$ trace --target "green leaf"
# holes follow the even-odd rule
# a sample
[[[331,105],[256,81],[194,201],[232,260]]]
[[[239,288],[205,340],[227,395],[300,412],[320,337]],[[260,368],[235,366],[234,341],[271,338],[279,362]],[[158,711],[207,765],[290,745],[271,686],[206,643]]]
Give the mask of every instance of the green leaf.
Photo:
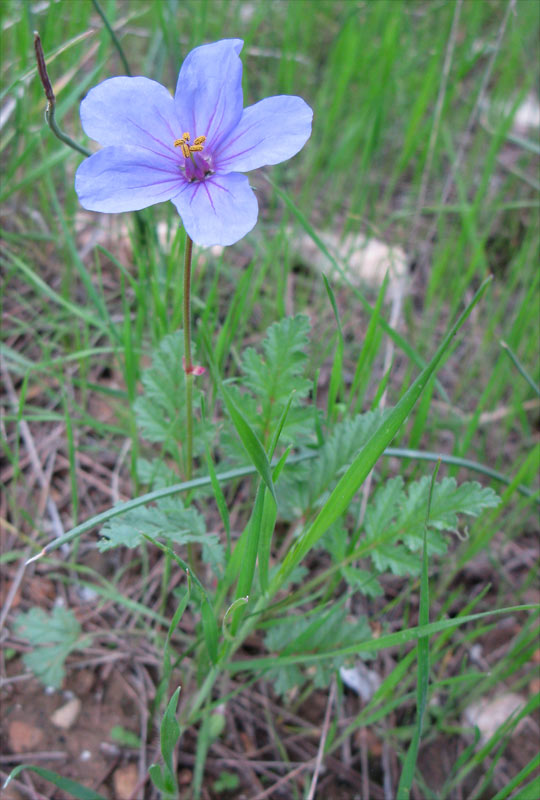
[[[231,791],[238,788],[240,781],[238,775],[224,771],[220,773],[216,781],[212,785],[213,792],[220,793]]]
[[[137,476],[140,484],[150,487],[155,490],[173,485],[178,482],[178,474],[166,464],[161,457],[150,460],[143,458],[138,458],[136,464]]]
[[[485,488],[476,482],[467,482],[458,486],[454,478],[445,478],[434,485],[429,522],[429,527],[441,531],[458,531],[458,513],[477,517],[484,509],[496,507],[500,501],[498,495],[490,488]],[[430,477],[424,476],[421,480],[410,485],[408,489],[408,497],[403,507],[399,525],[408,532],[403,538],[411,549],[420,549],[423,535],[422,509],[426,507],[430,489]]]
[[[141,435],[150,442],[162,443],[175,458],[178,452],[178,443],[186,440],[185,375],[182,363],[184,352],[184,337],[182,331],[175,331],[162,339],[157,349],[153,354],[151,366],[144,370],[141,377],[143,392],[135,401],[134,408],[136,423]],[[194,451],[197,456],[204,450],[204,440],[201,435],[201,423],[195,418],[194,429]],[[200,393],[194,388],[194,409],[198,408],[200,403]]]
[[[237,406],[234,396],[234,392],[229,390],[225,385],[222,380],[213,357],[211,345],[203,330],[202,335],[204,340],[207,357],[213,379],[219,388],[232,421],[246,451],[261,478],[275,499],[275,491],[273,483],[270,464],[265,449],[243,413]]]
[[[304,515],[316,506],[321,499],[326,499],[328,491],[332,488],[339,477],[351,463],[360,450],[375,432],[388,412],[371,411],[350,419],[346,419],[336,425],[332,432],[318,452],[316,458],[307,463],[285,468],[282,480],[277,490],[279,501],[280,513],[288,518],[296,518]]]
[[[126,747],[139,748],[141,743],[140,737],[131,731],[119,725],[116,725],[111,728],[109,735],[112,741],[114,741]]]
[[[163,717],[160,729],[160,743],[162,756],[165,764],[171,775],[173,772],[173,754],[180,735],[180,727],[176,718],[176,711],[181,687],[178,687],[170,699]]]
[[[309,344],[310,321],[306,315],[298,315],[294,317],[287,317],[271,325],[262,344],[263,354],[259,354],[253,347],[244,350],[242,357],[243,382],[263,404],[263,417],[277,419],[293,390],[297,399],[305,397],[311,388],[311,381],[302,377],[307,363],[306,351]],[[270,414],[270,407],[275,409]]]
[[[272,477],[270,464],[264,448],[259,439],[242,413],[236,405],[231,394],[225,386],[221,383],[221,391],[228,411],[234,425],[247,453],[256,469],[272,495],[276,499]]]
[[[302,661],[302,654],[326,650],[330,646],[339,647],[339,643],[349,643],[370,635],[370,628],[365,618],[356,619],[354,622],[348,621],[346,612],[341,604],[332,606],[328,610],[318,609],[306,615],[298,615],[273,622],[265,638],[266,647],[270,650],[279,652],[281,659],[294,652],[300,665]],[[299,669],[297,664],[288,664],[270,672],[269,678],[274,681],[275,691],[282,695],[295,686],[300,688],[306,681],[308,676]],[[315,685],[320,686],[328,685],[330,674],[341,666],[345,658],[328,658],[326,663],[318,663],[313,678]]]
[[[203,633],[209,656],[213,664],[216,664],[218,659],[218,627],[213,608],[207,598],[203,595],[201,603],[201,613]]]
[[[395,544],[390,545],[379,545],[376,549],[372,551],[371,556],[374,564],[379,573],[384,573],[389,571],[393,574],[402,576],[407,575],[417,575],[420,570],[420,559],[418,555],[411,554],[403,545]]]
[[[417,760],[427,702],[427,697],[429,682],[429,637],[419,637],[417,646],[418,660],[417,683],[417,716],[415,730],[405,758],[398,788],[398,796],[408,800],[411,791]],[[429,490],[424,524],[422,548],[422,567],[419,621],[421,625],[429,625],[429,588],[427,534],[431,511],[436,478],[440,465],[440,460],[436,465],[429,483]]]
[[[24,654],[23,659],[25,664],[45,685],[60,688],[65,675],[64,664],[67,657],[73,650],[84,648],[89,640],[81,638],[81,627],[72,611],[61,607],[55,607],[49,615],[42,608],[32,608],[26,613],[19,613],[14,621],[13,630],[14,634],[29,641],[36,649]]]
[[[71,610],[60,606],[54,608],[49,615],[42,608],[32,608],[26,613],[21,613],[17,615],[14,625],[14,631],[18,636],[28,639],[32,645],[56,643],[74,643],[79,637],[81,633],[81,627],[74,614]]]
[[[380,544],[370,551],[373,562],[379,572],[389,570],[395,575],[418,574],[421,560],[415,555],[422,546],[425,530],[425,511],[429,497],[431,482],[427,475],[418,481],[411,484],[404,491],[402,478],[398,477],[389,480],[377,490],[366,512],[365,519],[365,528],[367,540],[376,543],[381,540]],[[483,509],[496,506],[500,500],[492,489],[482,487],[477,483],[469,482],[458,486],[453,478],[446,478],[434,485],[427,531],[428,555],[446,553],[447,543],[442,535],[443,531],[458,531],[458,513],[478,515]]]
[[[269,440],[288,404],[291,410],[283,417],[283,427],[280,433],[282,443],[298,445],[300,439],[310,437],[313,427],[313,409],[302,402],[312,387],[311,380],[305,379],[304,374],[308,359],[306,351],[309,343],[308,337],[310,326],[308,318],[302,315],[286,318],[270,326],[262,343],[262,353],[251,346],[242,353],[241,368],[243,375],[241,380],[242,390],[234,385],[227,385],[228,396],[237,409],[241,409],[245,421],[267,450]],[[239,456],[234,441],[225,430],[222,444],[231,457]]]
[[[277,507],[275,502],[268,492],[265,492],[263,508],[261,518],[261,527],[258,539],[258,559],[260,583],[261,590],[263,594],[267,592],[272,537],[275,527],[277,515]],[[283,454],[273,471],[273,478],[275,482],[278,480],[285,464],[290,451],[289,447]]]
[[[258,486],[253,510],[245,529],[235,549],[235,553],[241,558],[238,580],[234,599],[249,597],[254,576],[260,535],[263,524],[265,501],[267,493],[261,481]],[[241,605],[234,612],[230,631],[235,635],[244,610]],[[269,494],[268,501],[275,511],[275,501]]]
[[[395,575],[418,574],[421,560],[415,555],[411,555],[408,550],[418,551],[422,544],[423,528],[425,524],[425,511],[427,500],[425,479],[408,486],[409,498],[414,498],[413,504],[414,514],[404,511],[407,501],[401,476],[389,480],[377,490],[366,512],[365,527],[367,540],[377,545],[370,552],[372,560],[379,572],[389,570]],[[438,532],[431,530],[428,534],[428,553],[445,553],[447,548],[445,540]],[[406,546],[396,543],[400,539],[407,541]]]
[[[344,578],[353,590],[361,592],[364,596],[374,598],[383,595],[383,590],[377,578],[373,573],[363,569],[348,566],[344,566],[341,571]]]
[[[368,505],[365,516],[365,529],[368,540],[373,541],[385,535],[398,512],[398,504],[403,501],[404,496],[403,489],[403,480],[400,475],[385,482],[382,486],[378,488],[372,500]]]
[[[168,791],[169,787],[169,783],[167,782],[166,773],[164,769],[161,765],[157,764],[151,764],[148,770],[148,773],[154,785],[160,792],[164,793]]]
[[[142,372],[141,380],[144,392],[135,402],[134,407],[137,425],[142,435],[151,442],[181,441],[184,437],[185,423],[184,399],[185,395],[185,375],[182,365],[182,358],[184,351],[183,331],[177,331],[163,338],[153,355],[152,365]]]
[[[147,537],[153,541],[162,540],[179,545],[185,545],[191,542],[196,542],[202,545],[204,558],[216,571],[223,562],[224,552],[217,534],[207,533],[204,518],[194,507],[185,508],[180,498],[159,499],[155,506],[138,508],[127,512],[121,516],[112,518],[103,526],[98,547],[102,552],[120,546],[133,548],[141,544]]]
[[[22,771],[26,770],[35,773],[55,786],[78,800],[107,800],[104,796],[87,787],[84,786],[73,780],[64,777],[50,770],[29,765],[17,765],[11,772],[5,782],[4,787],[5,789],[13,778],[18,776]]]

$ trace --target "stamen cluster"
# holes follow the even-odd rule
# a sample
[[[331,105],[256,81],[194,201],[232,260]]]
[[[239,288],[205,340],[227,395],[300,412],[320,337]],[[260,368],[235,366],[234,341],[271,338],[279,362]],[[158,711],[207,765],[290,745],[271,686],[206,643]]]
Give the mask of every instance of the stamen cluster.
[[[174,141],[174,147],[180,147],[185,158],[191,158],[191,153],[195,152],[199,152],[203,150],[203,146],[207,136],[199,136],[195,138],[192,145],[189,144],[191,136],[189,132],[184,132],[182,137]]]

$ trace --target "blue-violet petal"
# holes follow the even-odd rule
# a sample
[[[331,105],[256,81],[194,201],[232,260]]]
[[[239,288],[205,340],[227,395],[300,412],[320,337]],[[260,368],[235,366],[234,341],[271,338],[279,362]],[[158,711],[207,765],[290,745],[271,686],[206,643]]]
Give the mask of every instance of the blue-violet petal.
[[[187,232],[193,241],[202,246],[221,245],[226,246],[234,243],[247,234],[256,224],[258,212],[257,200],[251,188],[247,177],[236,173],[224,174],[216,174],[202,182],[187,183],[172,200],[181,217]]]
[[[106,147],[82,162],[77,170],[75,180],[75,188],[82,206],[88,210],[112,213],[139,210],[153,204],[171,199],[178,191],[184,181],[176,164],[139,148],[133,147]]]
[[[249,171],[263,166],[276,164],[290,158],[300,151],[311,134],[313,111],[299,96],[274,96],[263,100],[245,109],[238,125],[226,140],[222,141],[214,153],[215,162],[219,171]]]
[[[195,48],[187,56],[180,70],[175,95],[177,115],[182,127],[182,132],[189,132],[192,139],[201,136],[207,136],[206,147],[210,149],[237,124],[242,115],[243,105],[242,80],[242,63],[239,56],[244,41],[238,39],[227,39]]]
[[[86,134],[103,146],[114,145],[128,145],[148,148],[151,152],[169,154],[174,153],[174,140],[181,135],[179,123],[176,119],[175,102],[168,90],[160,84],[144,77],[116,77],[104,81],[90,91],[82,101],[80,111],[83,128]]]

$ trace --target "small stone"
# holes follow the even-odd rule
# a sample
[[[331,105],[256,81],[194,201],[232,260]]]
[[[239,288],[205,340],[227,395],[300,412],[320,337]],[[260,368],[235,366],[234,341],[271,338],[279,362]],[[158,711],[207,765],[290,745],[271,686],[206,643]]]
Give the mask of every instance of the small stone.
[[[9,745],[11,750],[14,754],[20,754],[38,749],[42,744],[44,737],[42,730],[35,726],[21,720],[15,720],[9,723],[8,736]]]
[[[481,743],[487,742],[505,721],[525,705],[525,699],[516,693],[508,692],[490,699],[482,698],[476,703],[469,705],[464,712],[463,717],[464,724],[470,727],[478,727],[481,735]],[[513,729],[513,733],[518,732],[523,726],[523,720]]]
[[[135,791],[138,781],[138,770],[136,764],[129,764],[114,771],[113,780],[116,800],[129,800]]]
[[[368,669],[362,662],[358,662],[356,665],[350,668],[344,667],[340,667],[340,675],[343,682],[346,686],[356,692],[362,699],[364,703],[368,703],[381,685],[381,679],[376,671]]]
[[[94,685],[95,679],[95,675],[93,671],[89,669],[85,669],[83,670],[79,670],[74,676],[74,683],[77,696],[83,696],[89,692],[90,692]]]
[[[71,728],[79,715],[81,708],[81,701],[75,697],[59,708],[50,717],[52,723],[57,727],[66,730]]]
[[[399,284],[407,273],[407,258],[405,252],[398,246],[388,244],[375,238],[368,238],[360,234],[348,234],[343,238],[334,232],[318,230],[316,235],[343,266],[343,272],[353,285],[360,288],[366,285],[376,288],[380,287],[387,271],[389,272],[389,292],[399,289]],[[305,265],[313,267],[327,274],[330,279],[336,283],[343,282],[343,274],[330,263],[327,257],[309,235],[305,234],[300,236],[292,237],[290,255],[300,260]]]
[[[178,780],[179,786],[188,786],[191,784],[193,775],[191,770],[187,769],[182,769],[178,775]]]

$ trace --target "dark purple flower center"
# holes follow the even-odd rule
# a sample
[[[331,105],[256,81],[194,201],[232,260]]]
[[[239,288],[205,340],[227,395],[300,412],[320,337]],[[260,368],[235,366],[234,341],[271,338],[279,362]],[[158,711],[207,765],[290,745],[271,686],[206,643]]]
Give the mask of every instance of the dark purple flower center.
[[[174,140],[174,146],[180,148],[184,158],[184,165],[186,178],[191,182],[196,181],[201,181],[213,173],[209,159],[200,155],[204,148],[204,144],[206,140],[206,136],[199,136],[194,139],[193,144],[190,144],[191,137],[189,132],[185,132],[180,139]]]

